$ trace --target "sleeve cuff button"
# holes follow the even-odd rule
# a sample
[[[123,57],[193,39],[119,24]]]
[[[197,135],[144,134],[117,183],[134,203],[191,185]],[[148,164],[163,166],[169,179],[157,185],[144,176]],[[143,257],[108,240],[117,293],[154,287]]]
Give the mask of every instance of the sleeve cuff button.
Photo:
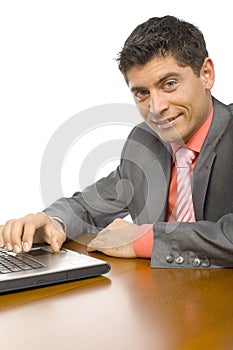
[[[166,261],[166,262],[170,264],[174,261],[174,257],[173,254],[169,254],[168,256],[167,254]]]
[[[178,264],[182,264],[184,262],[184,258],[181,256],[179,256],[175,258],[175,262]]]
[[[202,267],[204,268],[208,268],[210,266],[210,262],[209,259],[204,259],[202,263]]]
[[[199,267],[201,264],[202,263],[200,259],[199,258],[195,258],[193,261],[193,266],[195,267]]]

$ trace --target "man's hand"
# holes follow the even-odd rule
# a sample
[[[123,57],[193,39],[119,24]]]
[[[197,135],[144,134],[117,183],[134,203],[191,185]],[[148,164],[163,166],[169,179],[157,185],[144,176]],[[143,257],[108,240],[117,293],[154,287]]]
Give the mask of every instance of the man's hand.
[[[90,252],[97,250],[107,255],[115,257],[128,258],[135,258],[136,256],[133,246],[133,242],[135,238],[135,232],[138,227],[138,225],[129,222],[121,219],[116,219],[104,229],[88,244],[87,249]]]
[[[25,215],[26,216],[16,220],[11,220],[7,221],[5,225],[0,225],[0,248],[6,247],[7,251],[13,251],[18,254],[23,251],[26,252],[30,251],[33,243],[37,243],[46,242],[51,245],[54,252],[58,252],[60,249],[66,238],[65,232],[64,231],[59,223],[48,216],[47,214],[40,212],[41,213]]]

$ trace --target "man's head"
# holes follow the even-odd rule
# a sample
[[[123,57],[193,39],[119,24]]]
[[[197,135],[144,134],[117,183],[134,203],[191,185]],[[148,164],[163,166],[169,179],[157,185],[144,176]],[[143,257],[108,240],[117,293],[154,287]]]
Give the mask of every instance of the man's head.
[[[119,67],[122,72],[143,117],[151,128],[166,142],[186,143],[190,138],[200,127],[210,114],[212,107],[212,99],[210,91],[214,83],[214,68],[213,63],[208,54],[202,33],[193,25],[170,16],[159,18],[152,18],[137,27],[126,41],[122,51],[119,56]]]
[[[154,17],[136,27],[125,42],[123,48],[118,57],[119,68],[127,80],[127,72],[133,65],[144,65],[154,57],[165,57],[171,54],[181,66],[190,66],[198,77],[199,76],[201,68],[206,57],[208,57],[208,53],[202,32],[196,27],[189,23],[172,16],[165,16],[163,17]]]

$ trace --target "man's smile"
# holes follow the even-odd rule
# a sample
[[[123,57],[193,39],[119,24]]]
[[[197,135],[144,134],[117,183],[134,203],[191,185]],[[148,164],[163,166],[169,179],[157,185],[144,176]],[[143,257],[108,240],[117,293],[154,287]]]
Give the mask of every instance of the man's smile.
[[[170,117],[168,117],[165,119],[158,120],[155,115],[150,116],[149,119],[150,123],[157,125],[155,126],[161,129],[168,128],[173,126],[179,121],[182,116],[182,114],[178,114],[178,115]]]

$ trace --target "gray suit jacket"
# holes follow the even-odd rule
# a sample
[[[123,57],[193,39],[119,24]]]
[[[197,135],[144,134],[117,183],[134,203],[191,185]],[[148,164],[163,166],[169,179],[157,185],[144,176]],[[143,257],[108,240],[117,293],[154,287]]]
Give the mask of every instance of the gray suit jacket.
[[[214,99],[214,115],[212,124],[196,163],[193,175],[193,197],[196,223],[166,223],[167,199],[169,187],[172,161],[172,153],[169,144],[164,143],[145,123],[138,125],[132,130],[124,146],[119,167],[107,177],[88,187],[82,192],[77,192],[70,198],[61,198],[46,209],[47,215],[60,217],[67,224],[67,236],[73,239],[83,232],[97,232],[118,217],[124,218],[129,213],[134,222],[139,225],[146,223],[153,224],[154,230],[154,244],[151,262],[151,267],[233,267],[233,105],[227,106]]]

